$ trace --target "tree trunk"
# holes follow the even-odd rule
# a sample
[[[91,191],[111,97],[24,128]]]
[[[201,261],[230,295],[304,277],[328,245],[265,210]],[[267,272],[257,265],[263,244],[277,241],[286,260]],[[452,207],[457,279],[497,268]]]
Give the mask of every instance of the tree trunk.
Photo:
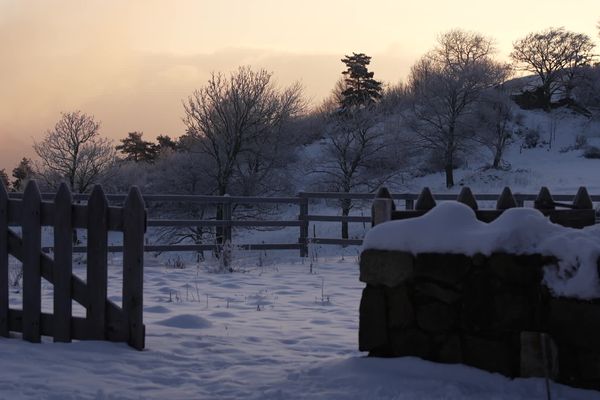
[[[351,208],[351,200],[349,199],[342,199],[341,201],[342,215],[344,217],[348,216]],[[342,226],[341,231],[342,235],[342,239],[348,239],[349,237],[348,222],[346,221],[342,221]]]
[[[445,170],[446,178],[446,187],[448,188],[452,188],[454,185],[453,171],[453,167],[452,163],[448,163],[450,164],[446,164]]]
[[[549,85],[544,85],[542,90],[543,96],[543,101],[545,109],[545,111],[551,111],[551,106],[552,94]]]
[[[454,122],[451,122],[449,128],[448,137],[449,141],[447,145],[445,157],[445,164],[446,186],[448,189],[454,186],[453,168],[454,142]]]
[[[502,152],[501,152],[500,148],[497,148],[495,154],[492,167],[495,169],[499,169],[499,167],[501,159]]]
[[[215,240],[217,245],[216,249],[213,253],[216,258],[220,257],[221,253],[220,249],[224,242],[224,237],[225,227],[221,226],[215,226]],[[218,221],[222,221],[224,216],[224,208],[223,204],[216,204],[216,212],[215,219]],[[226,188],[221,186],[218,190],[218,195],[223,197],[226,193]]]

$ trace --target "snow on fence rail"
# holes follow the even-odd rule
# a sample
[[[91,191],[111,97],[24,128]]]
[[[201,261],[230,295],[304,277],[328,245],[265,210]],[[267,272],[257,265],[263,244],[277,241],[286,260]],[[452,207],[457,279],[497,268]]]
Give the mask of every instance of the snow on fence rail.
[[[144,202],[138,189],[133,186],[127,196],[123,207],[110,207],[101,186],[95,186],[86,205],[73,204],[73,198],[67,186],[62,184],[52,201],[43,201],[36,182],[31,180],[22,195],[9,197],[4,186],[0,181],[0,335],[8,337],[10,331],[22,332],[23,339],[32,342],[41,342],[41,335],[52,336],[56,342],[69,342],[73,339],[80,340],[106,340],[124,342],[139,350],[144,349],[145,331],[143,320],[143,274],[144,238],[146,214]],[[107,271],[108,231],[123,231],[123,299],[121,308],[107,298]],[[87,276],[85,282],[72,273],[73,231],[76,227],[88,230],[87,259]],[[9,308],[9,254],[23,263],[22,311]],[[54,285],[53,314],[41,313],[41,277]],[[53,226],[54,243],[53,258],[42,251],[42,226]],[[86,308],[86,318],[72,316],[72,299]],[[20,236],[8,226],[16,226],[22,228]]]
[[[299,231],[297,243],[234,243],[235,247],[246,250],[299,250],[301,257],[307,257],[309,244],[336,245],[362,245],[362,239],[349,239],[322,237],[309,237],[309,223],[314,222],[372,223],[372,216],[347,216],[314,214],[310,213],[310,202],[318,200],[373,200],[377,195],[373,193],[307,192],[300,192],[296,196],[278,197],[216,196],[194,195],[170,195],[148,194],[142,196],[146,204],[156,202],[170,203],[181,202],[211,204],[222,208],[223,219],[174,219],[150,218],[147,222],[147,227],[223,227],[222,243],[232,242],[232,227],[297,227]],[[233,218],[233,206],[239,204],[290,204],[298,206],[298,218],[293,220],[241,220]],[[411,212],[416,216],[424,212],[423,203],[425,197],[438,200],[464,200],[465,187],[460,195],[452,194],[433,194],[427,188],[421,193],[396,193],[390,195],[393,200],[399,200],[404,203],[404,210]],[[152,244],[144,246],[146,252],[217,251],[223,250],[223,244],[215,243],[197,244]],[[536,202],[540,194],[512,194],[508,188],[504,192],[508,191],[516,206],[523,207],[526,202]],[[473,201],[497,201],[499,194],[471,194]],[[125,200],[125,194],[107,194],[107,200],[114,202],[121,202]],[[571,201],[575,198],[570,195],[556,195],[550,200]],[[75,201],[86,201],[89,196],[85,194],[73,194]],[[108,252],[123,252],[123,246],[108,246]],[[9,193],[10,198],[21,198],[23,193]],[[85,247],[74,247],[73,252],[86,252]],[[590,201],[600,202],[600,195],[592,196]],[[54,194],[42,194],[43,199],[52,199]],[[495,210],[479,210],[479,214],[493,213]]]

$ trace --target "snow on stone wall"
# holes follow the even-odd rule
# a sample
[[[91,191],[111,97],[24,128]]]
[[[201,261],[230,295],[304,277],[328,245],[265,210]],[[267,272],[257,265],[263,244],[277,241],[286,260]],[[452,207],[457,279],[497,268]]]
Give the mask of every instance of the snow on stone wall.
[[[478,221],[472,208],[458,202],[443,202],[421,217],[403,220],[391,221],[373,227],[366,235],[363,245],[364,249],[394,250],[413,254],[428,253],[461,254],[472,256],[479,254],[486,256],[496,253],[505,253],[521,255],[536,254],[555,257],[557,262],[545,267],[543,281],[554,295],[585,299],[600,298],[600,282],[597,262],[600,255],[600,229],[596,226],[580,229],[567,228],[554,224],[538,210],[523,208],[513,208],[507,210],[491,223]]]

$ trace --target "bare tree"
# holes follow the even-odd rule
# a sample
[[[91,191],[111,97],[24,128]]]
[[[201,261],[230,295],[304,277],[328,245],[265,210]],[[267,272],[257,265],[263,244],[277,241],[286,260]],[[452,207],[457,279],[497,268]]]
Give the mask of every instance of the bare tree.
[[[282,90],[277,89],[272,80],[272,74],[264,70],[254,71],[248,67],[241,67],[227,77],[220,73],[213,73],[206,85],[192,94],[184,103],[185,115],[183,119],[192,144],[191,151],[209,159],[212,167],[208,173],[213,183],[215,193],[219,195],[226,194],[244,159],[252,159],[254,164],[251,168],[265,176],[265,171],[270,170],[274,163],[267,156],[277,156],[277,150],[286,142],[283,129],[288,122],[302,111],[304,106],[301,87],[297,84]]]
[[[150,166],[146,165],[150,172],[149,183],[150,190],[157,193],[194,195],[205,194],[209,192],[211,183],[207,173],[210,167],[203,161],[207,161],[188,151],[168,152],[154,164]],[[215,207],[210,204],[193,202],[177,203],[155,203],[151,205],[151,212],[158,212],[164,217],[179,219],[189,219],[198,220],[209,219],[208,214],[214,216]],[[157,229],[156,241],[174,244],[190,241],[195,244],[204,244],[208,241],[214,239],[214,233],[210,227],[200,225],[187,227],[166,227]],[[199,260],[204,260],[204,253],[199,250],[198,255]]]
[[[79,111],[61,113],[61,117],[52,130],[48,130],[44,139],[40,142],[34,142],[34,149],[41,160],[41,166],[39,173],[49,184],[55,186],[64,179],[75,192],[84,193],[94,184],[99,182],[114,163],[115,159],[115,151],[113,145],[108,139],[100,137],[99,133],[100,123],[95,121],[93,117]]]
[[[588,35],[571,32],[562,28],[550,28],[541,32],[531,33],[525,37],[513,43],[513,50],[510,56],[523,70],[536,74],[540,81],[539,89],[541,93],[543,106],[549,111],[553,97],[557,92],[562,91],[566,98],[570,98],[574,80],[580,68],[591,63],[594,57],[592,51],[595,46],[591,39]]]
[[[510,166],[502,158],[507,147],[511,144],[513,139],[510,125],[514,118],[513,104],[508,94],[499,88],[494,88],[485,92],[477,104],[471,121],[474,132],[473,139],[481,144],[491,152],[493,159],[491,166],[495,169],[507,168]]]
[[[286,125],[304,109],[301,86],[296,84],[284,89],[278,89],[272,80],[272,74],[264,70],[255,71],[248,67],[241,67],[228,76],[214,72],[206,85],[192,94],[184,103],[185,114],[183,121],[188,129],[185,140],[190,151],[203,159],[203,163],[207,166],[205,172],[210,183],[210,192],[219,195],[228,194],[236,182],[253,182],[252,186],[246,185],[244,194],[257,194],[270,189],[269,182],[278,166],[285,162],[285,158],[288,153],[285,149],[289,141],[285,134]],[[217,242],[222,243],[223,228],[217,228]],[[217,219],[222,219],[223,213],[222,207],[217,207]]]
[[[508,66],[495,62],[491,57],[495,49],[491,40],[478,34],[459,30],[453,30],[440,36],[436,47],[427,54],[412,67],[408,84],[411,96],[410,113],[406,114],[408,124],[417,134],[417,145],[434,151],[443,157],[447,188],[454,185],[453,171],[457,152],[464,148],[467,139],[471,137],[471,132],[465,128],[464,119],[480,96],[482,92],[503,82],[508,75]]]

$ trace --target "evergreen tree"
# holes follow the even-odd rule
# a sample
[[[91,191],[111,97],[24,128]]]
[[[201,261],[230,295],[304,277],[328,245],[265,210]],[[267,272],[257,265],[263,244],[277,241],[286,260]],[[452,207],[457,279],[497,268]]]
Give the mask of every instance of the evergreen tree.
[[[383,170],[385,141],[382,132],[374,128],[378,120],[377,113],[372,108],[382,96],[382,83],[372,78],[374,74],[367,69],[372,58],[362,53],[354,53],[350,56],[346,56],[341,60],[346,66],[341,83],[334,91],[334,97],[337,101],[339,107],[330,114],[330,125],[327,132],[330,142],[328,150],[330,154],[320,167],[320,171],[324,174],[329,187],[334,190],[348,193],[355,189],[367,187],[371,183],[375,183],[378,179],[369,175],[368,171],[378,168],[381,175],[385,175]],[[342,216],[348,216],[353,206],[351,199],[340,199]],[[342,221],[342,238],[347,239],[349,234],[347,221]]]
[[[175,151],[177,147],[177,143],[171,138],[167,135],[159,135],[157,138],[157,143],[158,152],[160,152],[164,150],[170,150]]]
[[[5,169],[0,169],[0,180],[4,185],[4,186],[8,191],[9,185],[9,179]]]
[[[18,191],[22,191],[24,188],[28,180],[33,176],[34,172],[32,166],[31,160],[27,158],[23,158],[17,167],[12,170],[12,175],[15,179],[12,184],[13,190]]]
[[[137,162],[145,162],[152,163],[156,159],[158,150],[156,145],[151,142],[142,139],[143,133],[141,132],[129,132],[127,137],[120,140],[121,145],[116,146],[116,150],[125,155],[125,160]]]
[[[346,66],[346,71],[343,71],[345,88],[341,93],[341,107],[343,111],[353,107],[362,107],[369,106],[373,104],[382,97],[382,82],[373,79],[374,73],[367,70],[372,58],[362,53],[353,53],[352,56],[346,56],[341,60]]]

